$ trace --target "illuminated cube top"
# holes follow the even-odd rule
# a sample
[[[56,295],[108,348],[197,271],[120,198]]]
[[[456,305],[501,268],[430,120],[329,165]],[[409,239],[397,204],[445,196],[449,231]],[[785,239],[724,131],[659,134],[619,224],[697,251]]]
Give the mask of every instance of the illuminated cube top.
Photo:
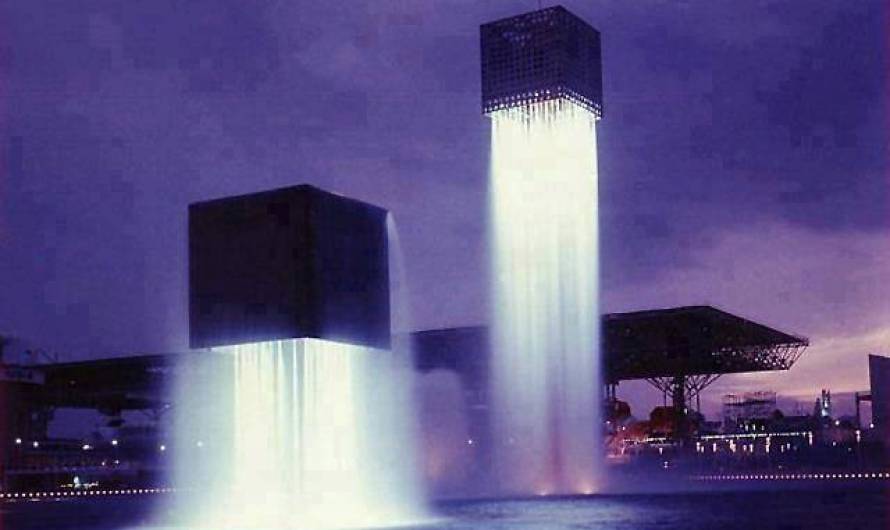
[[[561,6],[556,6],[488,23],[481,26],[482,108],[484,114],[538,102],[562,98],[573,101],[601,118],[603,108],[600,35],[598,31]]]
[[[190,343],[193,349],[295,338],[316,338],[388,349],[390,342],[390,313],[386,210],[306,185],[196,203],[189,206]]]

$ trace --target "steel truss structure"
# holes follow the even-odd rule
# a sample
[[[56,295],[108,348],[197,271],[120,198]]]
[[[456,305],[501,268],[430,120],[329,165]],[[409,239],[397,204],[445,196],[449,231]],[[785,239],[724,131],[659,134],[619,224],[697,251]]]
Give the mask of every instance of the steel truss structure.
[[[607,384],[615,385],[622,380],[644,379],[664,394],[666,404],[670,401],[676,408],[686,410],[694,399],[697,404],[700,393],[724,374],[763,371],[787,370],[798,360],[809,344],[806,338],[782,332],[758,323],[709,306],[689,306],[668,309],[606,315],[604,321],[604,336]]]
[[[760,324],[705,305],[603,315],[602,327],[605,398],[616,400],[616,384],[628,380],[646,380],[665,395],[665,399],[686,406],[723,374],[789,369],[809,345],[807,339],[781,332]],[[192,364],[204,366],[206,360],[217,359],[224,363],[224,356],[210,356],[198,354],[168,354],[48,364],[35,367],[45,373],[41,402],[53,407],[105,408],[118,410],[149,409],[169,404],[169,397],[164,394],[165,382],[175,371]],[[466,376],[467,389],[480,396],[484,395],[488,372],[489,340],[487,327],[477,326],[451,329],[421,331],[412,334],[416,369],[425,372],[435,369],[446,369]]]
[[[669,401],[676,404],[678,402],[688,406],[691,400],[696,399],[696,410],[700,409],[700,404],[698,400],[701,392],[715,381],[720,378],[722,374],[704,374],[699,375],[672,377],[659,377],[647,378],[645,381],[663,393],[665,405]]]

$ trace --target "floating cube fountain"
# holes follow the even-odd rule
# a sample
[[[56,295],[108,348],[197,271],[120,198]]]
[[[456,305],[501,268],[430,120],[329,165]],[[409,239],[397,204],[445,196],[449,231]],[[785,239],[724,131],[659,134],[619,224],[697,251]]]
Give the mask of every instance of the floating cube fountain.
[[[491,378],[494,472],[499,491],[510,494],[571,494],[595,492],[602,480],[599,332],[599,270],[597,125],[603,110],[600,38],[598,31],[562,7],[556,6],[484,24],[480,27],[482,94],[482,110],[491,120],[491,177],[493,312]]]
[[[500,110],[526,106],[535,103],[562,99],[571,101],[598,117],[602,116],[603,106],[600,34],[597,30],[561,6],[556,6],[491,22],[481,26],[482,109],[486,115]]]
[[[397,525],[416,520],[423,513],[413,456],[410,401],[406,396],[410,375],[390,348],[390,295],[388,257],[387,211],[368,204],[304,185],[192,204],[189,210],[190,338],[193,348],[212,348],[221,359],[231,359],[231,372],[208,381],[184,381],[180,402],[219,408],[182,418],[176,431],[181,451],[178,461],[179,476],[192,485],[184,510],[188,524],[214,528],[347,528]],[[214,453],[205,443],[198,448],[192,438],[216,440]],[[189,470],[210,470],[199,476]]]
[[[387,212],[380,208],[307,185],[292,187],[191,204],[189,213],[190,342],[193,349],[294,338],[315,338],[382,348],[390,346],[390,313],[386,218]]]

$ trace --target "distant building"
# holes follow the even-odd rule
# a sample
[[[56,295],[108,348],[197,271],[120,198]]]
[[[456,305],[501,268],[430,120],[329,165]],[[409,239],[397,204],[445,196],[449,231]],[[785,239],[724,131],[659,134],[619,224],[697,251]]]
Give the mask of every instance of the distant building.
[[[814,408],[814,416],[820,418],[829,419],[832,417],[831,390],[822,389],[821,393],[821,397],[816,400]]]
[[[731,428],[752,420],[766,420],[772,417],[778,409],[776,391],[755,391],[741,394],[726,394],[723,399],[723,419],[725,428]]]
[[[871,389],[872,421],[875,432],[882,441],[886,444],[890,443],[890,358],[876,355],[869,355],[869,376]]]

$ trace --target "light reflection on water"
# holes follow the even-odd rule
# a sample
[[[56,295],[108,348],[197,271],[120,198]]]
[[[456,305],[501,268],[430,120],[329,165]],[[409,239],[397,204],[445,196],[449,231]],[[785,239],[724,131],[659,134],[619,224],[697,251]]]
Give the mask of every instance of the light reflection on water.
[[[527,500],[456,504],[443,507],[453,519],[436,530],[467,530],[478,528],[493,530],[704,530],[716,529],[761,530],[879,529],[887,528],[886,496],[880,492],[760,492],[671,495],[599,496],[586,498]]]
[[[879,530],[888,528],[887,493],[881,490],[861,491],[829,491],[738,492],[661,495],[596,496],[583,498],[462,502],[439,504],[438,513],[442,518],[430,524],[415,527],[430,530],[740,530]],[[2,506],[3,530],[82,530],[161,529],[155,519],[142,514],[151,514],[149,498],[137,499],[24,503]]]

